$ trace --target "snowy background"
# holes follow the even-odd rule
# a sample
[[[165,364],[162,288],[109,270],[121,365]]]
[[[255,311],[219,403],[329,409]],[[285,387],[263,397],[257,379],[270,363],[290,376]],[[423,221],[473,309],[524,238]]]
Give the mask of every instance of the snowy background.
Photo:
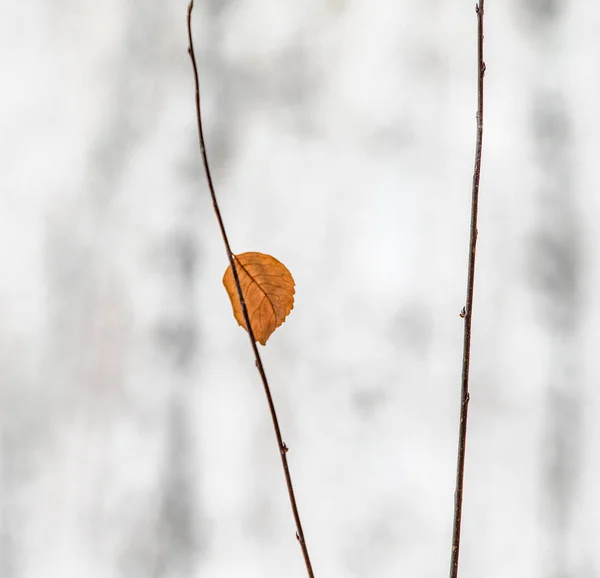
[[[0,578],[302,578],[305,574],[268,412],[246,334],[236,325],[221,279],[227,263],[201,168],[194,113],[192,73],[186,50],[185,2],[35,0],[4,4],[0,21],[0,528]],[[318,578],[437,578],[448,573],[457,431],[469,209],[475,132],[476,32],[475,0],[305,0],[199,0],[194,25],[210,160],[234,252],[269,252],[288,265],[298,283],[295,310],[262,351],[280,417],[310,553]],[[486,106],[461,578],[591,578],[600,576],[600,367],[600,252],[600,170],[600,6],[596,0],[488,0],[486,8]]]

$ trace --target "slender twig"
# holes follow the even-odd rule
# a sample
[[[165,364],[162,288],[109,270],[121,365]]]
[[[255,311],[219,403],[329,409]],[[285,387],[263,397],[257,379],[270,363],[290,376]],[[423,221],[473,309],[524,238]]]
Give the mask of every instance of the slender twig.
[[[450,574],[450,578],[458,578],[458,570],[461,529],[467,426],[468,410],[470,396],[469,391],[469,378],[473,303],[476,247],[478,231],[477,227],[483,132],[483,97],[485,66],[483,58],[483,34],[484,0],[479,0],[476,9],[478,25],[477,40],[478,51],[477,64],[477,123],[475,156],[472,191],[468,271],[466,298],[466,304],[461,315],[464,319],[464,332],[459,435],[458,448],[452,542]]]
[[[191,23],[194,0],[190,0],[187,11],[188,51],[193,68],[195,87],[195,99],[199,144],[206,176],[215,214],[217,218],[228,258],[232,271],[242,311],[255,359],[255,363],[261,378],[270,411],[283,469],[287,488],[296,527],[296,537],[300,545],[309,578],[314,578],[312,567],[296,501],[287,459],[288,448],[283,440],[274,403],[262,361],[256,343],[247,308],[242,291],[235,261],[235,256],[231,250],[228,238],[217,200],[209,166],[204,139],[201,115],[198,71],[196,62],[191,29]]]

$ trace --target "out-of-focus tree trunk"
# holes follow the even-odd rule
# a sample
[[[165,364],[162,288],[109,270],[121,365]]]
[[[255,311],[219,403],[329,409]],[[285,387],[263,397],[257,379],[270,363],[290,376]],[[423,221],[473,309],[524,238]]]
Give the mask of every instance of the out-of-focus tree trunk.
[[[542,490],[541,495],[542,521],[545,531],[544,560],[547,566],[543,575],[559,578],[573,578],[580,575],[576,570],[580,561],[573,559],[572,541],[579,534],[573,525],[582,465],[580,457],[583,444],[581,422],[584,416],[580,350],[581,344],[580,324],[581,318],[580,295],[582,280],[579,219],[577,214],[576,195],[570,178],[569,155],[569,122],[564,103],[559,94],[542,91],[533,98],[534,138],[538,149],[542,178],[539,191],[539,220],[533,247],[531,269],[543,294],[543,317],[547,332],[545,433],[542,437]]]
[[[174,230],[167,242],[167,262],[173,264],[165,276],[167,282],[166,295],[170,305],[160,318],[157,329],[157,349],[168,354],[167,360],[172,372],[172,391],[166,418],[166,440],[159,486],[159,506],[157,551],[157,564],[154,576],[158,578],[168,577],[181,578],[192,576],[198,552],[195,496],[197,491],[193,465],[192,436],[189,421],[189,389],[195,385],[193,381],[197,350],[198,332],[196,320],[196,301],[195,296],[198,255],[197,241],[193,231],[195,212],[190,206],[191,220],[188,227],[180,227]],[[191,205],[195,204],[193,193],[190,199]]]
[[[148,176],[136,170],[151,143],[161,139],[160,121],[172,87],[165,81],[173,71],[165,65],[166,39],[171,35],[168,3],[150,4],[135,1],[112,7],[113,27],[120,30],[119,40],[98,70],[107,74],[103,94],[95,96],[101,120],[91,141],[80,189],[53,208],[48,219],[46,249],[49,319],[45,362],[49,383],[48,395],[55,407],[48,407],[50,437],[55,434],[60,440],[48,449],[45,466],[66,482],[71,474],[76,489],[66,509],[43,514],[61,520],[58,536],[80,536],[53,566],[57,571],[79,558],[81,575],[181,577],[191,576],[197,547],[194,467],[186,399],[194,377],[197,337],[195,309],[195,281],[198,247],[193,230],[197,196],[189,183],[172,188],[156,186]],[[173,183],[172,165],[165,158],[165,166],[154,173],[172,175],[164,181]],[[152,220],[157,212],[162,216],[158,222]],[[44,556],[58,556],[45,551]],[[96,567],[88,567],[96,559]]]
[[[540,520],[542,531],[540,576],[556,578],[574,578],[585,576],[586,554],[577,541],[584,531],[580,524],[578,496],[583,466],[582,462],[584,406],[584,390],[582,372],[582,305],[583,285],[586,281],[582,252],[582,224],[576,175],[576,160],[573,155],[574,135],[572,114],[569,104],[569,87],[567,73],[562,64],[569,49],[565,39],[569,3],[563,0],[524,0],[524,16],[532,50],[530,91],[532,151],[537,179],[536,220],[529,257],[529,265],[546,339],[543,371],[547,385],[543,399],[544,406],[541,439],[540,504]]]

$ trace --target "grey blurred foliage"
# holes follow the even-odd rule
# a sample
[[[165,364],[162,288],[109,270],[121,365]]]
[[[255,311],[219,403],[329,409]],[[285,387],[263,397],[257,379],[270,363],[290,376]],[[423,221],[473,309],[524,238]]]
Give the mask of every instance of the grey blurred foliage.
[[[38,0],[7,5],[0,23],[0,62],[5,80],[0,111],[0,320],[0,578],[272,577],[304,575],[271,425],[245,334],[235,323],[221,281],[227,263],[206,189],[198,148],[185,25],[186,2]],[[316,575],[344,578],[445,575],[449,560],[456,443],[469,201],[474,140],[476,20],[472,3],[413,0],[395,2],[211,0],[197,3],[194,20],[209,157],[234,251],[267,251],[286,263],[297,281],[296,307],[264,351]],[[516,0],[486,3],[486,105],[461,577],[593,578],[600,575],[600,441],[597,351],[600,343],[598,153],[600,149],[598,3],[594,0]]]

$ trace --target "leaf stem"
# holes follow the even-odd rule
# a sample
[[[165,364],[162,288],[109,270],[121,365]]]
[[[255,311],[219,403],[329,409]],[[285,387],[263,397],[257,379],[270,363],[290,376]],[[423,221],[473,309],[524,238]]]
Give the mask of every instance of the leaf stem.
[[[459,432],[456,479],[450,573],[450,578],[458,578],[458,570],[461,530],[467,427],[469,396],[469,379],[472,319],[475,269],[476,246],[478,233],[477,226],[483,134],[483,105],[485,65],[483,58],[483,40],[484,0],[478,0],[476,11],[478,24],[477,33],[477,44],[478,48],[477,63],[478,70],[477,77],[477,116],[476,145],[472,189],[470,232],[466,304],[460,317],[464,315],[464,331]]]
[[[195,88],[195,101],[199,144],[205,172],[215,214],[217,218],[228,258],[233,274],[234,280],[255,360],[255,364],[260,375],[269,407],[285,478],[287,488],[296,528],[296,537],[300,545],[309,578],[314,578],[314,576],[297,505],[287,458],[288,447],[283,440],[275,407],[268,381],[250,322],[247,307],[243,296],[234,256],[232,252],[217,200],[208,160],[203,131],[200,102],[199,78],[193,43],[191,24],[194,0],[190,0],[187,11],[188,52],[193,69]]]

